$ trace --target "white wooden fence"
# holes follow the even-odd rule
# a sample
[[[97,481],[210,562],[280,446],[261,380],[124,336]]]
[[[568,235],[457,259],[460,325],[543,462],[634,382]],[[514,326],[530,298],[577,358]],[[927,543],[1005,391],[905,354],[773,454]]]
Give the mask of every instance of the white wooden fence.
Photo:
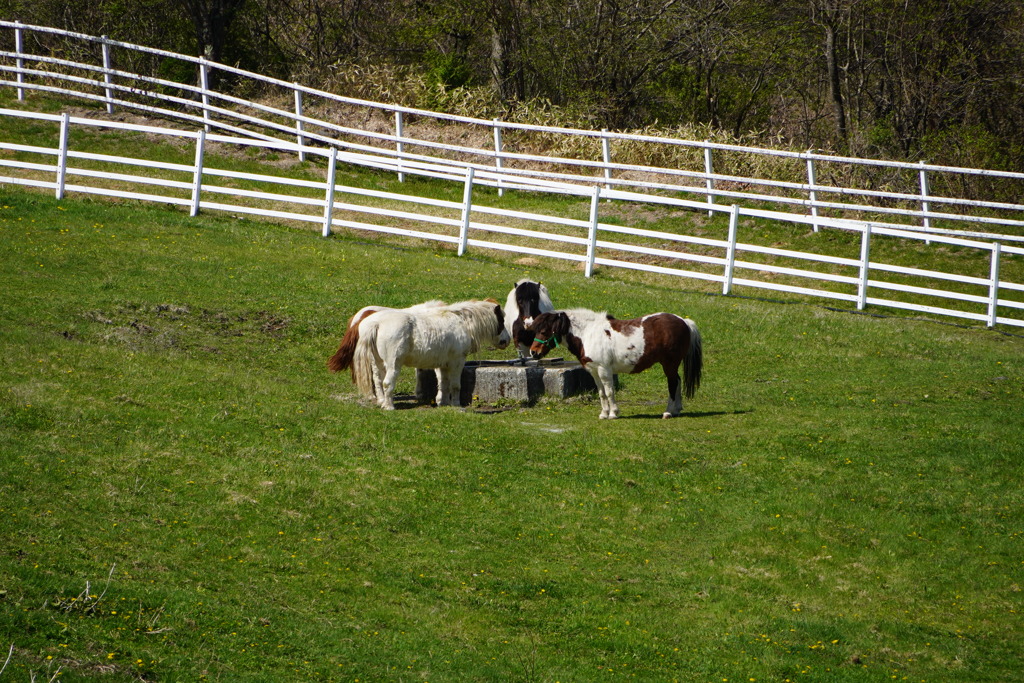
[[[704,210],[704,202],[617,189],[598,183],[588,186],[512,174],[499,170],[387,155],[310,147],[288,142],[207,133],[204,127],[194,132],[0,108],[0,124],[22,117],[50,123],[55,131],[53,147],[22,145],[0,138],[0,183],[50,189],[58,199],[71,192],[186,206],[193,215],[202,210],[227,211],[318,224],[326,237],[336,228],[366,230],[454,244],[460,255],[471,249],[491,249],[579,262],[589,278],[596,266],[627,268],[720,283],[724,295],[741,286],[847,301],[859,308],[878,305],[998,325],[1024,326],[1024,285],[1001,277],[1004,256],[1024,257],[1024,247],[912,231],[869,223],[731,206],[728,234],[723,240],[613,225],[600,220],[602,199]],[[740,217],[752,217],[852,231],[860,235],[858,254],[845,257],[798,252],[740,241]],[[194,141],[195,155],[192,165],[100,154],[69,147],[71,126],[113,129]],[[206,148],[210,143],[267,149],[326,158],[326,181],[283,175],[265,175],[215,168],[206,163]],[[977,250],[985,259],[987,273],[971,274],[891,265],[871,259],[871,243],[881,237],[936,249],[951,246]],[[462,202],[338,185],[335,171],[339,162],[456,182],[462,187]],[[473,190],[477,185],[569,194],[589,198],[589,217],[582,219],[509,210],[475,201]],[[262,189],[247,189],[210,182],[218,178]],[[102,170],[106,166],[139,168],[138,172]],[[950,283],[951,289],[935,286],[936,282]]]
[[[309,144],[379,155],[388,154],[404,162],[441,163],[483,171],[486,167],[508,177],[499,183],[499,192],[517,179],[548,180],[591,187],[598,178],[606,190],[690,197],[702,202],[709,212],[730,212],[732,204],[779,207],[811,216],[814,231],[827,223],[819,219],[825,215],[870,220],[877,226],[1001,242],[1024,242],[1024,173],[907,163],[758,148],[635,134],[540,126],[462,117],[344,97],[197,58],[94,36],[0,20],[0,29],[9,30],[6,41],[0,30],[0,42],[13,48],[0,51],[0,84],[16,88],[20,99],[30,90],[68,95],[102,102],[110,113],[118,107],[173,118],[204,129],[266,140],[294,140],[303,159]],[[362,108],[393,117],[393,134],[328,122],[305,115],[313,103]],[[507,143],[510,135],[540,135],[568,142],[564,147],[594,149],[591,158],[574,158],[517,151]],[[211,87],[211,75],[215,72],[259,89],[279,91],[292,106],[286,109],[239,98]],[[684,149],[701,162],[693,167],[625,164],[615,161],[615,148],[638,145],[673,159]],[[117,68],[118,62],[138,62],[142,57],[180,62],[197,75],[193,85]],[[430,140],[409,136],[409,119],[431,119],[454,129],[452,139]],[[964,178],[983,179],[998,188],[1003,201],[985,201],[957,195]],[[459,142],[468,127],[485,129],[492,146],[484,149]],[[61,48],[73,45],[75,55],[94,54],[94,64],[61,57]],[[845,185],[821,180],[830,177],[849,180]],[[760,176],[742,168],[765,167]],[[401,164],[395,172],[404,177]]]

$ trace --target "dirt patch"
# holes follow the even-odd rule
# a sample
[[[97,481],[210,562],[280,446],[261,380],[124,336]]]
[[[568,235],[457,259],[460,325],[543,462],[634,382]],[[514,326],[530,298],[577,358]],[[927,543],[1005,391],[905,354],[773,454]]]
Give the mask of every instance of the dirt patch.
[[[81,332],[60,332],[65,338],[80,340],[89,338],[129,348],[135,351],[155,351],[175,349],[208,353],[222,353],[225,340],[231,338],[258,338],[263,340],[282,337],[291,323],[290,319],[270,311],[222,311],[197,308],[176,304],[147,305],[130,303],[108,311],[86,311],[79,315],[83,320],[102,326],[91,335],[86,335]]]

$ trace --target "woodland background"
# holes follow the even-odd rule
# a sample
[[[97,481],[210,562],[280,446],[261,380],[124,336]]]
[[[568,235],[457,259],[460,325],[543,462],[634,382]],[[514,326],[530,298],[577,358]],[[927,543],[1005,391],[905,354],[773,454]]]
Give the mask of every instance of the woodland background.
[[[1015,0],[0,0],[0,16],[196,55],[342,94],[459,114],[595,128],[656,130],[678,135],[963,166],[1020,170],[1024,155],[1024,3]],[[185,81],[195,74],[176,74]]]

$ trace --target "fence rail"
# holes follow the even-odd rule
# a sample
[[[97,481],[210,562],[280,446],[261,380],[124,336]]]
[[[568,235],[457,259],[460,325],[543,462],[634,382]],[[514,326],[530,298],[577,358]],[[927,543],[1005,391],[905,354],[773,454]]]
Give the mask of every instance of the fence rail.
[[[321,146],[390,157],[400,180],[406,163],[440,164],[499,173],[499,193],[519,182],[553,181],[550,192],[574,184],[641,194],[690,196],[709,212],[730,213],[732,204],[779,207],[809,216],[813,230],[829,225],[825,216],[868,220],[878,226],[1001,242],[1024,242],[1024,173],[837,156],[810,151],[796,152],[628,133],[532,125],[459,116],[345,97],[206,60],[96,36],[0,20],[13,37],[8,50],[0,50],[0,85],[16,88],[20,99],[30,90],[70,95],[103,103],[108,113],[122,107],[179,120],[191,125],[268,141],[294,139],[296,153],[304,160],[309,146]],[[361,108],[393,121],[393,133],[342,125],[308,115],[317,105],[321,109],[340,106]],[[148,57],[181,62],[195,73],[194,83],[183,83],[118,68],[119,55],[128,55],[127,63]],[[283,93],[289,109],[236,97],[211,85],[215,73]],[[507,140],[510,134],[556,139],[557,145],[581,151],[576,157],[517,150]],[[671,165],[634,164],[615,161],[616,148],[643,145],[678,163]],[[968,198],[952,191],[967,177],[997,183],[1001,200]],[[410,121],[429,120],[460,127],[451,138],[437,140],[414,136]],[[97,60],[91,64],[60,57],[60,48],[69,42],[76,45],[75,55],[92,52]],[[485,132],[478,138],[493,141],[491,147],[476,147],[459,142],[467,129]],[[762,174],[742,169],[770,165],[772,159],[780,166]],[[25,47],[31,35],[40,52]],[[687,150],[697,162],[685,158]]]
[[[0,118],[24,118],[51,123],[56,130],[54,147],[0,142],[0,183],[48,189],[59,199],[72,192],[187,206],[193,215],[205,209],[317,224],[325,237],[339,227],[455,244],[460,255],[471,249],[491,249],[582,263],[587,277],[599,266],[624,268],[719,283],[725,295],[739,286],[825,298],[855,304],[857,308],[882,306],[976,321],[991,327],[1000,324],[1024,327],[1024,285],[1002,277],[1005,256],[1024,257],[1024,248],[975,239],[930,234],[870,223],[731,206],[728,237],[719,239],[620,226],[600,221],[602,200],[649,203],[655,201],[668,206],[705,210],[705,202],[628,191],[595,183],[589,187],[537,177],[513,175],[491,168],[463,167],[431,160],[331,149],[249,137],[137,125],[95,119],[0,109]],[[740,216],[823,226],[860,234],[857,257],[814,254],[749,243],[739,240]],[[193,165],[72,150],[69,131],[74,126],[126,131],[190,141],[196,148]],[[205,152],[210,144],[263,148],[325,159],[326,180],[245,172],[209,166]],[[975,250],[987,259],[987,276],[894,265],[870,259],[871,244],[880,238]],[[442,180],[462,188],[461,202],[337,184],[335,175],[338,162]],[[568,193],[591,201],[588,219],[512,210],[476,201],[474,187]],[[243,182],[259,189],[231,187],[213,179]],[[957,285],[951,289],[925,285],[939,281]]]

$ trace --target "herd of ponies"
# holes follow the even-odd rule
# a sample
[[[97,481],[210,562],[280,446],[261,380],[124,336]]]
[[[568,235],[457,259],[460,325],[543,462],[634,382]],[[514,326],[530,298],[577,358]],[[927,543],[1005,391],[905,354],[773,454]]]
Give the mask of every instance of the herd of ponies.
[[[526,279],[518,281],[509,293],[504,308],[495,299],[473,300],[449,304],[436,300],[401,309],[367,305],[352,316],[336,353],[327,362],[332,373],[348,369],[361,394],[374,400],[385,410],[394,410],[394,391],[401,368],[434,369],[437,376],[437,406],[460,406],[461,377],[467,356],[485,347],[505,348],[513,341],[521,360],[542,358],[554,348],[565,347],[594,378],[600,397],[600,419],[614,419],[620,415],[615,398],[615,375],[638,373],[660,363],[668,382],[668,402],[663,419],[680,415],[683,395],[692,399],[701,382],[703,355],[701,335],[694,321],[669,313],[657,313],[622,321],[608,314],[580,308],[556,310],[545,285]]]

